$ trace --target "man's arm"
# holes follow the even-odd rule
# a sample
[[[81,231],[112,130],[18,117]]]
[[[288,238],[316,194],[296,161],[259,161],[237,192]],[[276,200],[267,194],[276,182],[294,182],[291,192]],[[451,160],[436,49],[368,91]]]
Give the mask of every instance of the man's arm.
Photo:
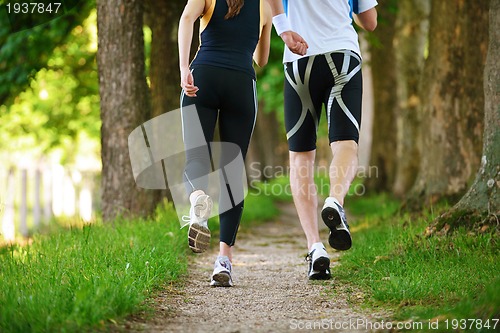
[[[354,17],[356,24],[365,30],[370,31],[374,31],[377,26],[377,11],[375,7],[372,8],[367,10],[361,13],[355,15]]]
[[[273,23],[277,32],[280,36],[288,48],[294,53],[301,55],[305,55],[308,47],[307,43],[300,35],[290,29],[283,7],[282,0],[268,0],[269,5],[270,5],[273,17]]]

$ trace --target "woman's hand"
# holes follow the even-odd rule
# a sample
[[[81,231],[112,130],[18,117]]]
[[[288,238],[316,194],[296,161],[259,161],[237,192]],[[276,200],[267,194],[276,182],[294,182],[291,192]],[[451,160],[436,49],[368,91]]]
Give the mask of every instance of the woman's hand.
[[[180,85],[188,97],[196,97],[196,93],[199,89],[194,84],[194,79],[189,69],[189,56],[193,33],[193,27],[194,23],[204,12],[205,4],[206,6],[205,0],[189,0],[185,7],[179,22],[178,37],[179,59],[179,64],[181,81]]]
[[[196,93],[199,89],[198,87],[194,85],[194,79],[192,74],[189,68],[182,68],[181,71],[181,86],[187,96],[192,97],[197,97]]]

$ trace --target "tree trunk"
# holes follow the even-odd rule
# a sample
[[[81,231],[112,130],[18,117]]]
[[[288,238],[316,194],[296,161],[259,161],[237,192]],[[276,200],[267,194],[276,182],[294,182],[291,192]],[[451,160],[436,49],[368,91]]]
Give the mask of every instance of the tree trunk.
[[[283,143],[284,139],[279,139],[285,137],[281,130],[281,125],[278,121],[276,111],[264,112],[263,101],[259,105],[259,111],[256,123],[246,159],[247,176],[250,180],[265,181],[281,176],[287,176],[288,149],[282,149],[288,146]]]
[[[145,2],[146,11],[145,22],[151,29],[152,33],[149,76],[152,108],[151,109],[152,113],[151,118],[161,115],[169,111],[179,109],[180,105],[180,80],[177,37],[178,25],[182,10],[186,2],[183,0],[149,0]],[[155,201],[159,202],[164,198],[173,203],[172,195],[168,188],[164,191],[156,191],[155,197]]]
[[[410,196],[409,205],[416,208],[433,203],[442,198],[455,201],[463,195],[479,165],[482,142],[484,110],[483,77],[477,73],[483,73],[488,41],[488,29],[487,31],[489,1],[474,1],[459,0],[451,2],[432,1],[430,24],[429,53],[425,66],[422,93],[423,102],[422,119],[422,154],[419,174]]]
[[[394,45],[396,51],[397,103],[396,113],[397,133],[397,157],[395,181],[393,191],[396,196],[403,197],[411,188],[418,173],[420,158],[420,153],[418,145],[419,140],[420,120],[419,111],[421,107],[421,102],[419,90],[419,83],[422,77],[425,59],[424,54],[428,36],[430,0],[408,0],[399,3],[396,24],[396,33]]]
[[[142,190],[137,187],[133,178],[128,148],[128,136],[132,130],[143,123],[149,115],[148,91],[145,76],[145,72],[143,28],[143,12],[142,1],[136,0],[97,0],[98,30],[98,51],[97,56],[99,75],[102,127],[101,131],[102,153],[102,214],[105,221],[113,219],[116,215],[142,215],[150,213],[154,208],[153,192]]]
[[[146,23],[150,26],[152,33],[152,38],[149,76],[152,104],[152,117],[158,116],[166,112],[179,108],[180,90],[180,81],[177,38],[178,23],[183,9],[186,2],[183,0],[146,0],[147,19]]]
[[[489,46],[484,74],[484,83],[485,105],[483,152],[481,164],[473,184],[461,200],[448,212],[436,220],[434,228],[439,230],[447,224],[452,227],[464,225],[470,228],[479,227],[481,231],[486,230],[485,225],[489,222],[498,228],[498,215],[500,215],[500,200],[499,196],[500,180],[500,92],[500,64],[498,60],[500,55],[500,1],[492,0],[489,15]]]
[[[371,167],[375,166],[377,169],[377,176],[368,178],[366,186],[369,191],[384,191],[391,190],[393,185],[396,166],[396,155],[394,152],[394,147],[396,140],[396,124],[394,116],[397,100],[395,91],[396,83],[396,74],[394,66],[396,59],[393,44],[396,17],[395,12],[397,5],[395,0],[380,0],[377,8],[379,16],[379,20],[378,26],[374,33],[377,42],[370,42],[371,67],[373,79],[374,109],[372,144],[370,162]]]

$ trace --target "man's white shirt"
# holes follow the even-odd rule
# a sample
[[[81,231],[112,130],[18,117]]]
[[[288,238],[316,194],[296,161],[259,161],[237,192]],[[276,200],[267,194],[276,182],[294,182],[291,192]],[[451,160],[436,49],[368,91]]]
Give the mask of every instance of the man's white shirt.
[[[293,54],[286,46],[284,54],[284,62],[291,62],[303,57],[327,53],[332,51],[345,49],[353,51],[360,54],[358,36],[353,26],[353,13],[359,14],[374,7],[379,3],[375,0],[283,0],[284,8],[291,26],[292,30],[300,34],[308,43],[309,47],[305,56]]]

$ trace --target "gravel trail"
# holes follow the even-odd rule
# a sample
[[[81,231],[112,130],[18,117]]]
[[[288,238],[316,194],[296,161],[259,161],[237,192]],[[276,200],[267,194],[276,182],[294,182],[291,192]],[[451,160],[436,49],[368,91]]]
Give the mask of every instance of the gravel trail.
[[[358,298],[358,304],[363,295],[341,286],[335,286],[336,281],[335,277],[328,281],[308,281],[306,277],[307,265],[304,258],[306,254],[305,239],[299,224],[293,204],[286,204],[281,207],[282,214],[277,220],[247,229],[242,225],[237,240],[233,263],[234,280],[235,286],[231,288],[213,288],[208,285],[216,254],[216,246],[213,238],[211,249],[206,253],[190,257],[193,261],[188,270],[189,280],[181,286],[175,286],[159,295],[156,301],[156,313],[145,322],[139,319],[127,323],[125,330],[129,332],[215,332],[219,333],[234,332],[289,332],[306,331],[369,332],[374,323],[379,323],[373,314],[369,315],[357,312],[349,304],[348,299]],[[332,266],[338,264],[339,252],[334,252],[328,245],[327,250],[331,256]],[[326,246],[328,230],[322,229],[321,234]]]

